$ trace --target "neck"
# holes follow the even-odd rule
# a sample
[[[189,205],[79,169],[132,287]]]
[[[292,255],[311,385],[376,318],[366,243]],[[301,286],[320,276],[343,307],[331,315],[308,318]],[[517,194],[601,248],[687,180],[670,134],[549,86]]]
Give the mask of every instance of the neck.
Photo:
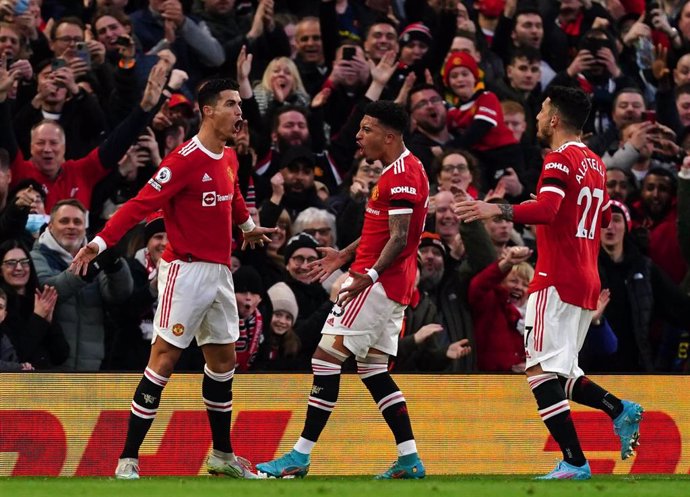
[[[57,114],[61,113],[65,103],[64,101],[62,102],[57,102],[53,103],[43,102],[41,108],[44,111]]]
[[[210,123],[206,122],[202,122],[200,129],[197,136],[202,145],[210,151],[214,153],[219,154],[223,152],[227,140],[226,137],[220,136]]]
[[[401,140],[400,142],[391,147],[391,148],[383,153],[382,160],[383,163],[389,165],[393,163],[404,151],[405,147],[404,143]]]
[[[624,252],[622,243],[614,245],[602,245],[603,249],[609,256],[613,262],[618,263],[622,261]]]
[[[420,133],[429,138],[441,144],[444,144],[450,140],[450,134],[448,130],[445,126],[438,132],[431,132],[423,128],[418,126],[417,129]]]
[[[494,32],[498,23],[498,18],[494,18],[496,19],[486,17],[481,14],[478,17],[478,22],[481,28]]]
[[[26,289],[24,285],[22,285],[14,288],[17,294],[20,295],[25,295],[26,291]]]
[[[554,150],[560,147],[564,144],[572,141],[579,142],[580,140],[580,134],[574,133],[571,131],[555,131],[550,141],[551,147]]]

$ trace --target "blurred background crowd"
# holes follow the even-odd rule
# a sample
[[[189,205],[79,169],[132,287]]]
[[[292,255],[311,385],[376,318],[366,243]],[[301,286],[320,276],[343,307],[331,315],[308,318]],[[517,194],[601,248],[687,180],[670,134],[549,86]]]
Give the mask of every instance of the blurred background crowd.
[[[241,232],[232,247],[235,290],[241,317],[237,371],[310,371],[310,359],[344,274],[335,274],[322,284],[308,281],[306,265],[320,257],[316,247],[345,247],[359,237],[367,201],[387,165],[361,159],[354,139],[367,102],[393,99],[406,107],[412,117],[405,144],[424,164],[432,189],[429,215],[418,253],[418,287],[401,331],[398,356],[390,362],[393,372],[521,372],[524,368],[524,311],[536,253],[523,262],[514,247],[536,247],[532,228],[499,219],[460,224],[451,206],[465,196],[501,203],[526,201],[534,191],[546,150],[536,139],[535,120],[548,85],[576,86],[590,94],[594,106],[582,138],[607,164],[607,190],[614,202],[612,223],[601,231],[600,273],[604,290],[579,362],[587,372],[687,372],[690,322],[690,285],[687,276],[690,247],[690,1],[663,0],[0,0],[0,371],[143,370],[148,359],[157,299],[157,265],[166,243],[165,219],[156,214],[143,221],[84,278],[66,271],[75,253],[155,172],[163,157],[197,133],[199,120],[195,89],[209,77],[230,77],[238,80],[245,122],[236,140],[241,188],[253,216],[263,225],[279,227],[268,248],[240,251]],[[202,371],[204,360],[194,345],[184,352],[177,370]]]

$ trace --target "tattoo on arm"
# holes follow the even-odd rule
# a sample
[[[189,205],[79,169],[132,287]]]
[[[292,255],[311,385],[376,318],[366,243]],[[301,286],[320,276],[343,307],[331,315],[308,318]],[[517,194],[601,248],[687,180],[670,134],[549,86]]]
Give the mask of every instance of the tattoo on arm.
[[[389,215],[389,227],[390,237],[383,249],[377,261],[373,267],[379,274],[391,265],[400,254],[406,246],[410,222],[411,218],[411,214]]]
[[[360,243],[361,237],[359,237],[349,245],[340,251],[340,256],[347,262],[351,261],[354,257],[356,249]]]
[[[509,204],[496,204],[498,205],[501,212],[501,217],[504,219],[508,221],[512,221],[513,219],[513,206]]]

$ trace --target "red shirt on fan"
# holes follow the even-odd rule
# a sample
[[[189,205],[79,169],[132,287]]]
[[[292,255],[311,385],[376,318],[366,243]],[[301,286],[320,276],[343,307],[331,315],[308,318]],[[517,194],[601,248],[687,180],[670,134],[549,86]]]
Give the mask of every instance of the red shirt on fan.
[[[205,148],[196,136],[166,156],[156,174],[135,197],[127,202],[117,211],[98,235],[108,247],[114,245],[126,232],[152,212],[162,208],[169,242],[162,257],[167,262],[175,260],[202,261],[229,265],[230,261],[233,223],[242,226],[251,219],[240,190],[237,178],[238,164],[235,151],[227,146],[222,154],[216,154]]]
[[[429,202],[429,183],[422,163],[406,149],[401,156],[384,169],[378,183],[373,189],[366,208],[360,243],[352,267],[353,271],[364,273],[374,266],[390,237],[389,224],[389,215],[411,214],[407,243],[401,254],[396,258],[390,266],[381,273],[378,280],[383,286],[389,299],[404,305],[409,304],[413,292],[417,268],[416,260],[418,247],[423,230]]]
[[[46,194],[45,209],[48,213],[59,200],[74,198],[78,200],[88,209],[90,208],[91,197],[94,186],[111,172],[101,162],[99,155],[99,148],[97,147],[84,157],[74,160],[68,160],[63,163],[58,174],[54,179],[42,174],[33,162],[25,159],[20,149],[11,165],[12,177],[11,188],[21,181],[29,178],[35,180],[42,185]]]
[[[598,265],[601,228],[608,225],[611,216],[610,203],[605,184],[606,178],[606,168],[600,158],[580,142],[571,141],[545,156],[542,172],[537,187],[537,201],[513,206],[514,222],[526,224],[537,224],[536,233],[538,255],[534,278],[529,287],[530,293],[552,286],[556,288],[562,301],[586,309],[596,309],[600,288]]]
[[[467,102],[463,103],[458,107],[449,109],[447,113],[447,122],[449,131],[454,132],[465,130],[471,125],[473,120],[478,119],[489,123],[493,126],[489,132],[484,135],[480,141],[474,144],[471,148],[480,151],[490,150],[517,143],[513,134],[505,124],[501,105],[496,95],[489,91],[479,91]]]

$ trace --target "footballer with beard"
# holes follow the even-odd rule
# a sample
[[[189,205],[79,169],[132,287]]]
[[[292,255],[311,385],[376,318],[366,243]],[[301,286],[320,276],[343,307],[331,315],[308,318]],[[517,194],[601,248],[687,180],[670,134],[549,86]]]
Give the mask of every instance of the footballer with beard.
[[[537,118],[537,135],[552,151],[546,155],[534,200],[517,205],[488,203],[479,201],[463,201],[456,204],[456,212],[462,221],[467,222],[499,216],[517,223],[537,225],[536,232],[538,255],[534,278],[530,284],[525,319],[524,339],[527,381],[537,402],[540,417],[562,450],[563,458],[552,471],[539,479],[571,479],[582,480],[591,478],[591,469],[583,453],[570,412],[569,400],[601,410],[612,419],[614,431],[621,441],[621,459],[628,459],[639,444],[639,427],[643,410],[639,404],[619,399],[589,379],[578,365],[578,353],[583,344],[597,305],[601,285],[598,270],[601,228],[608,226],[611,218],[610,202],[606,187],[606,169],[602,160],[581,141],[582,130],[591,109],[591,101],[581,89],[554,86],[548,92]]]

